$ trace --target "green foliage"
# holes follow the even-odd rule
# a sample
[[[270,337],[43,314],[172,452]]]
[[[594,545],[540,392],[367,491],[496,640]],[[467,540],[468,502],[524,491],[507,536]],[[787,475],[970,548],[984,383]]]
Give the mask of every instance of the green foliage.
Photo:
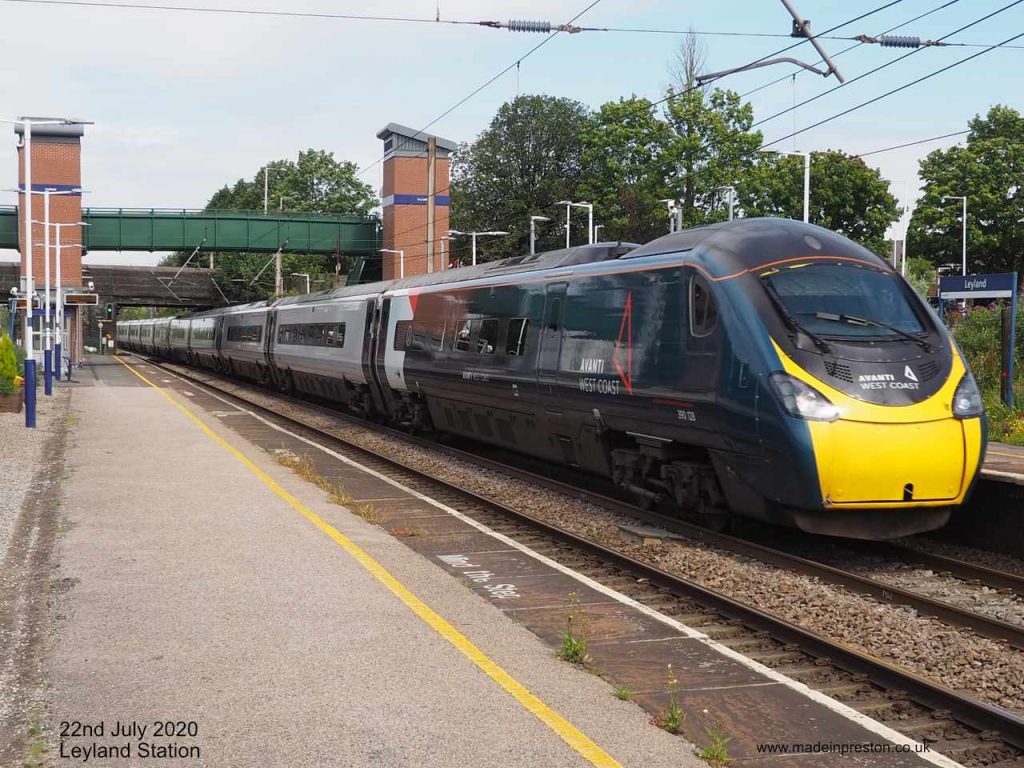
[[[176,308],[168,308],[170,307],[152,309],[144,307],[124,307],[119,309],[117,319],[121,321],[157,318],[174,317],[181,314],[181,310]]]
[[[923,298],[927,299],[932,291],[936,288],[938,274],[936,269],[928,260],[914,257],[907,260],[907,268],[906,279],[910,284]]]
[[[566,630],[564,634],[561,647],[556,654],[559,659],[570,663],[582,665],[587,661],[589,641],[587,635],[587,627],[586,618],[580,605],[578,593],[574,592],[569,595],[569,608],[566,620]]]
[[[1001,311],[997,308],[975,307],[964,317],[952,315],[952,331],[957,343],[964,355],[981,391],[988,421],[989,439],[1013,444],[1024,445],[1024,417],[1019,410],[1010,409],[1002,403],[1000,396],[1001,351]],[[1015,357],[1015,390],[1019,395],[1024,392],[1024,371],[1021,366],[1024,362],[1024,315],[1018,313],[1016,334],[1018,342]]]
[[[923,194],[914,212],[908,232],[908,253],[924,258],[936,265],[953,264],[960,265],[962,258],[962,200],[940,200],[944,196],[968,196],[968,268],[971,273],[1003,272],[1024,270],[1024,188],[1020,181],[1024,174],[1024,117],[1012,108],[996,104],[984,117],[977,116],[968,123],[970,131],[965,145],[932,152],[920,164],[920,175],[924,183]]]
[[[672,664],[667,664],[667,690],[669,697],[668,705],[662,714],[655,719],[655,724],[667,731],[674,734],[681,734],[685,726],[685,715],[680,703],[681,684],[673,670]]]
[[[839,151],[830,151],[811,154],[810,221],[845,235],[885,258],[891,254],[891,248],[886,248],[885,231],[899,216],[899,209],[879,171],[866,165],[862,160]],[[742,177],[737,187],[742,208],[747,216],[779,216],[799,219],[803,218],[803,157],[767,155]]]
[[[605,225],[600,239],[633,241],[643,243],[667,232],[667,211],[661,200],[670,197],[672,193],[667,182],[672,172],[667,152],[672,135],[671,127],[655,114],[648,99],[634,97],[606,103],[589,119],[581,136],[584,146],[582,160],[586,172],[578,192],[582,199],[594,203],[599,223]]]
[[[732,761],[727,745],[734,739],[726,735],[721,725],[715,721],[705,725],[705,730],[710,740],[710,744],[700,749],[698,753],[699,757],[707,762],[713,768],[722,768],[729,765]]]
[[[552,222],[538,222],[538,250],[558,247],[564,240],[564,207],[552,207],[559,200],[580,200],[579,192],[583,171],[583,143],[581,138],[588,125],[588,109],[577,101],[543,95],[523,95],[502,105],[488,127],[471,143],[463,144],[454,155],[451,172],[452,228],[464,231],[503,230],[513,232],[512,236],[478,239],[478,259],[483,261],[526,253],[529,249],[528,216],[533,215],[550,216]],[[467,237],[451,240],[451,253],[467,264],[470,245]],[[576,213],[573,242],[580,243],[585,231],[585,218]]]
[[[750,130],[753,120],[753,111],[750,103],[743,103],[735,92],[718,89],[707,92],[701,88],[676,92],[670,88],[665,117],[673,133],[665,151],[672,168],[669,184],[675,194],[669,196],[682,199],[684,228],[725,220],[729,214],[725,204],[726,193],[718,187],[737,184],[753,167],[757,151],[763,140],[761,132]]]
[[[18,389],[15,379],[19,374],[18,362],[13,342],[8,335],[4,334],[0,339],[0,393],[16,393]]]
[[[634,698],[634,693],[628,686],[616,686],[613,690],[613,695],[618,699],[624,701],[630,701]]]
[[[264,177],[267,172],[269,211],[293,211],[324,214],[335,213],[366,216],[376,204],[372,188],[355,177],[358,170],[356,163],[335,160],[333,152],[311,149],[299,153],[297,161],[287,160],[272,161],[258,170],[251,180],[240,179],[231,187],[225,185],[212,196],[205,209],[262,210]]]
[[[332,152],[311,149],[300,153],[297,160],[276,160],[259,169],[251,180],[240,179],[231,186],[225,185],[210,198],[205,210],[263,210],[263,175],[267,173],[269,212],[283,211],[326,214],[367,215],[377,203],[371,187],[356,177],[357,167],[354,163],[336,160]],[[274,293],[274,274],[271,254],[214,253],[215,280],[231,302],[255,301],[270,298]],[[291,273],[310,274],[311,291],[334,287],[336,274],[348,272],[348,265],[340,258],[284,253],[282,257],[282,270],[286,295],[305,292],[305,279]],[[164,259],[163,265],[181,266],[191,252],[178,252]],[[204,253],[199,257],[201,265],[209,256]]]

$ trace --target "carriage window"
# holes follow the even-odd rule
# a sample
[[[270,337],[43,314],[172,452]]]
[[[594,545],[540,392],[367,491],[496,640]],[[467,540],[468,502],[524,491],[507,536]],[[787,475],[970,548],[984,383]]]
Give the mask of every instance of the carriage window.
[[[261,341],[262,337],[262,325],[238,325],[228,328],[228,341],[257,343]]]
[[[409,344],[409,348],[415,350],[427,350],[427,327],[425,323],[421,321],[417,321],[412,324]]]
[[[326,346],[333,347],[344,347],[345,323],[312,323],[310,324],[285,324],[278,327],[277,342],[283,345]]]
[[[508,330],[506,342],[506,354],[509,356],[515,356],[520,357],[525,354],[526,342],[526,336],[529,325],[529,320],[524,318],[514,318],[510,320]]]
[[[395,335],[393,345],[393,349],[397,351],[402,351],[408,348],[411,325],[411,321],[398,321],[396,324]]]
[[[713,333],[717,325],[718,318],[717,303],[706,281],[698,276],[693,276],[690,282],[690,330],[692,335],[696,337],[704,337]]]
[[[467,320],[462,322],[458,327],[455,335],[454,350],[465,352],[470,350],[470,341],[473,330],[474,321]]]
[[[488,355],[493,354],[497,346],[499,324],[497,319],[485,319],[480,322],[480,328],[476,346],[476,349],[479,354],[484,354]]]

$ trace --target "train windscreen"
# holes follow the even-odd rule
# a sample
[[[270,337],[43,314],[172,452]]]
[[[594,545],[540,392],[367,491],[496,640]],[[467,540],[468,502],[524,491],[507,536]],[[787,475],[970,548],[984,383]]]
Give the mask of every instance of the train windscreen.
[[[811,262],[771,269],[761,274],[760,279],[782,308],[806,330],[822,336],[883,338],[922,334],[925,330],[921,313],[908,294],[909,289],[896,273],[859,265],[838,262]]]

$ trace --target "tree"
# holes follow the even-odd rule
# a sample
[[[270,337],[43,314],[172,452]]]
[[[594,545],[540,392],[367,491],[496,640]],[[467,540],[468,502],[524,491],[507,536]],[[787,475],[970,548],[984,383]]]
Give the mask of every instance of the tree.
[[[928,299],[931,291],[936,287],[937,271],[932,263],[925,259],[917,258],[908,258],[907,263],[906,279],[910,284],[924,299]]]
[[[583,167],[582,162],[583,144],[581,137],[588,125],[588,109],[582,104],[570,99],[539,95],[523,95],[502,105],[488,127],[474,142],[461,145],[453,156],[451,194],[452,228],[464,231],[506,230],[514,233],[509,237],[481,239],[478,243],[479,259],[487,260],[525,253],[529,247],[528,216],[543,215],[553,218],[550,226],[540,228],[540,243],[546,248],[559,246],[559,210],[551,205],[561,200],[578,200]],[[469,253],[466,240],[452,240],[453,253]]]
[[[647,99],[634,97],[604,104],[590,119],[582,135],[584,148],[582,158],[585,173],[579,192],[585,200],[594,203],[596,220],[604,226],[602,239],[618,239],[643,243],[667,232],[667,213],[661,200],[670,196],[668,179],[673,169],[666,154],[672,135],[671,127],[656,115]]]
[[[267,174],[269,210],[326,214],[367,215],[378,202],[370,186],[356,178],[357,167],[354,163],[336,160],[332,152],[311,149],[298,154],[298,159],[273,161],[260,168],[251,180],[240,179],[230,186],[226,185],[212,195],[204,210],[262,210],[264,174]],[[219,252],[214,254],[215,279],[230,302],[253,301],[272,297],[274,293],[274,274],[272,265],[267,266],[257,280],[257,275],[273,256],[265,253],[235,253]],[[293,277],[292,273],[310,274],[311,290],[333,286],[335,274],[343,268],[336,260],[313,255],[284,253],[282,269],[286,293],[305,291],[305,279]],[[163,260],[164,265],[181,266],[191,252],[176,252]]]
[[[898,204],[878,170],[868,166],[859,158],[838,151],[831,150],[811,154],[810,222],[843,234],[882,256],[887,258],[885,231],[899,216]],[[747,216],[777,216],[803,219],[803,157],[767,155],[746,173],[737,188],[741,207]]]
[[[920,175],[924,183],[924,191],[912,218],[908,233],[908,251],[937,265],[956,264],[958,273],[962,255],[962,203],[958,200],[941,201],[942,196],[968,196],[968,271],[974,273],[1024,270],[1024,209],[1024,118],[1012,108],[996,104],[984,118],[977,116],[970,121],[966,145],[932,152],[920,163]]]
[[[666,148],[666,157],[672,166],[671,187],[676,193],[670,196],[681,199],[684,227],[690,227],[725,219],[729,212],[722,206],[727,194],[720,187],[735,185],[753,164],[763,138],[759,131],[751,132],[754,111],[749,103],[743,103],[738,94],[731,90],[709,89],[698,84],[697,76],[704,69],[705,51],[692,31],[682,41],[673,68],[674,83],[669,86],[665,117],[674,134]]]
[[[225,185],[213,195],[207,205],[206,210],[228,209],[235,210],[263,210],[264,173],[267,177],[269,210],[299,211],[326,214],[336,213],[365,216],[378,204],[371,187],[356,177],[357,167],[353,162],[335,160],[333,152],[310,149],[299,153],[297,161],[285,160],[272,161],[259,169],[251,181],[240,179],[231,187]]]

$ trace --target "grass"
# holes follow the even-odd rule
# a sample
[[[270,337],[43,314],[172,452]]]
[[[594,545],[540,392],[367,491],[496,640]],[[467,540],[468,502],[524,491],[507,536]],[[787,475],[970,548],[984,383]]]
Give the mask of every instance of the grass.
[[[731,763],[732,759],[728,751],[728,743],[732,741],[732,737],[727,736],[721,726],[716,720],[706,723],[705,730],[709,737],[711,742],[708,746],[699,750],[698,756],[714,768],[724,768]],[[704,713],[707,717],[708,710],[704,709]]]
[[[347,508],[355,515],[374,525],[382,525],[388,520],[388,516],[369,504],[357,502],[341,484],[334,483],[321,475],[308,455],[299,456],[287,450],[272,451],[273,459],[281,465],[293,470],[301,478],[315,485],[327,494],[330,502]],[[396,528],[392,535],[403,537],[423,535],[422,529],[404,528]]]
[[[25,759],[25,768],[40,768],[44,763],[44,757],[48,751],[43,733],[41,718],[42,712],[41,707],[37,706],[29,712],[28,743]]]
[[[586,618],[580,605],[578,593],[573,592],[569,594],[568,604],[568,611],[566,619],[566,630],[563,635],[561,648],[556,653],[557,658],[573,664],[582,665],[588,660],[588,644]]]
[[[685,726],[685,716],[679,700],[681,685],[673,670],[672,665],[668,663],[667,668],[668,681],[667,688],[669,696],[669,702],[667,708],[653,720],[657,726],[673,734],[681,734]]]
[[[613,690],[613,695],[618,699],[622,701],[633,701],[634,692],[627,686],[615,686]]]

